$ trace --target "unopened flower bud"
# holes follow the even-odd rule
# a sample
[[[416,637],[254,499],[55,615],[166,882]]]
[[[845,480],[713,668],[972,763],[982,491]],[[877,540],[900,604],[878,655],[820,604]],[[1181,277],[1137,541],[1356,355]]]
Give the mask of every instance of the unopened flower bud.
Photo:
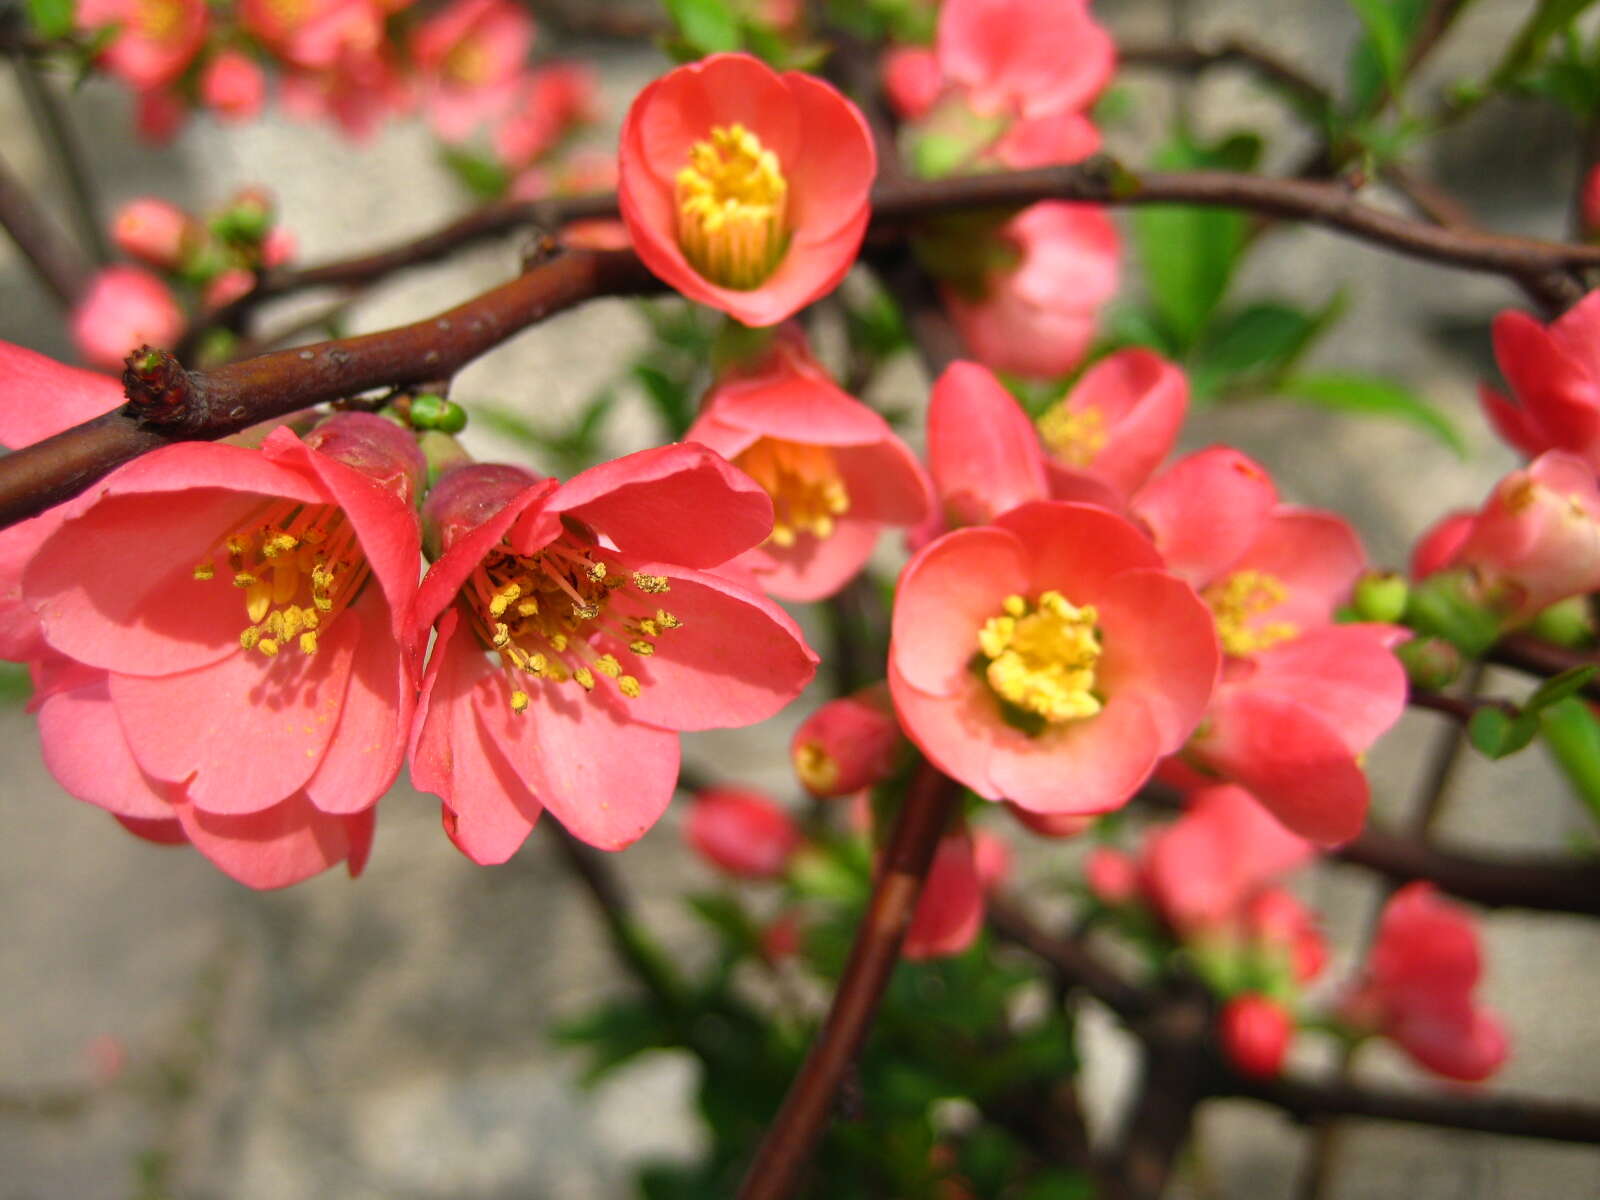
[[[732,876],[749,879],[769,879],[781,877],[802,840],[794,819],[766,795],[751,789],[726,787],[703,791],[696,797],[685,825],[685,838],[692,850],[713,867]]]
[[[538,476],[516,465],[467,462],[439,473],[428,494],[422,510],[424,550],[430,558],[437,558],[461,537],[471,532],[501,511],[509,501],[538,480]],[[555,482],[548,481],[547,486],[553,491]]]
[[[126,203],[117,213],[112,225],[113,240],[123,253],[159,269],[175,269],[183,256],[186,244],[200,233],[197,222],[176,205],[155,197],[142,197]]]
[[[1529,629],[1535,636],[1562,646],[1577,648],[1588,644],[1594,639],[1595,627],[1587,597],[1574,596],[1542,610],[1530,624]]]
[[[413,398],[410,407],[410,424],[418,430],[435,430],[449,434],[458,433],[465,429],[467,422],[467,412],[459,405],[435,393],[424,393]]]
[[[215,312],[248,294],[255,287],[256,277],[252,271],[234,267],[222,271],[205,286],[202,303],[208,312]]]
[[[235,122],[248,120],[256,116],[263,106],[266,94],[266,78],[262,69],[253,58],[237,50],[223,50],[205,66],[200,79],[200,96],[203,101],[221,120]]]
[[[1405,611],[1408,595],[1407,581],[1396,572],[1369,570],[1357,580],[1352,597],[1354,608],[1361,620],[1374,622],[1393,623],[1401,620]]]
[[[1451,569],[1434,573],[1410,588],[1405,622],[1421,634],[1446,639],[1467,655],[1478,656],[1498,637],[1502,622],[1471,570]]]
[[[1124,905],[1136,899],[1139,893],[1139,879],[1137,863],[1123,851],[1101,846],[1092,851],[1085,863],[1085,880],[1091,892],[1104,904],[1114,907]]]
[[[259,243],[274,223],[275,205],[270,193],[261,188],[246,188],[237,193],[227,208],[212,218],[211,227],[216,235],[226,241],[240,243]]]
[[[798,728],[791,744],[791,757],[797,777],[808,791],[819,797],[840,797],[874,785],[892,774],[904,739],[893,713],[886,685],[878,683],[850,696],[825,703]]]
[[[1395,647],[1394,653],[1406,670],[1409,679],[1417,687],[1430,690],[1439,690],[1450,685],[1459,677],[1463,663],[1462,653],[1454,644],[1442,638],[1429,636],[1417,636]]]
[[[1294,1032],[1293,1018],[1278,1003],[1259,993],[1245,993],[1230,1000],[1220,1014],[1219,1031],[1223,1049],[1230,1062],[1241,1074],[1253,1078],[1272,1078],[1280,1073]]]

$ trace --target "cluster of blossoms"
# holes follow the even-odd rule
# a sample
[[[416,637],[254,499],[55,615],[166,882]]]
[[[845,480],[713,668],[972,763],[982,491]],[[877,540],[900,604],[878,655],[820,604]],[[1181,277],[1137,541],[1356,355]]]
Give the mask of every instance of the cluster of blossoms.
[[[110,230],[116,247],[135,262],[102,268],[73,310],[71,325],[76,346],[86,362],[103,370],[120,370],[129,349],[142,344],[166,346],[176,343],[190,324],[190,311],[213,312],[253,289],[260,271],[286,264],[295,254],[295,238],[279,223],[271,195],[259,188],[247,188],[210,216],[201,218],[157,197],[142,197],[125,204],[114,217]]]
[[[315,0],[287,5],[276,0],[244,0],[219,6],[199,0],[78,0],[74,17],[79,30],[98,39],[97,65],[135,91],[138,129],[146,138],[161,142],[176,134],[192,108],[202,107],[224,122],[248,121],[263,109],[274,86],[282,109],[303,120],[329,119],[353,139],[370,137],[386,117],[420,110],[439,137],[453,144],[483,131],[508,171],[521,171],[557,144],[569,129],[592,116],[595,83],[588,69],[564,62],[529,67],[538,29],[526,9],[508,0],[457,0],[423,15],[410,0]]]

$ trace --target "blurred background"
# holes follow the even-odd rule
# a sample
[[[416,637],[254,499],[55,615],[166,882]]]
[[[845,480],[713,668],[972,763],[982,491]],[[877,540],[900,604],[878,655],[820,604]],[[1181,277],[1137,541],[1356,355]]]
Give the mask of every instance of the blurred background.
[[[383,801],[372,862],[358,885],[335,871],[282,893],[258,894],[230,882],[196,854],[149,846],[61,792],[40,763],[33,721],[13,702],[0,712],[0,1197],[475,1198],[624,1196],[639,1161],[693,1157],[705,1138],[693,1106],[694,1066],[685,1055],[647,1053],[591,1089],[578,1086],[582,1060],[547,1037],[550,1024],[625,988],[598,921],[540,829],[509,865],[474,867],[440,835],[436,802],[401,784]],[[1282,297],[1314,309],[1342,296],[1347,314],[1315,351],[1315,367],[1392,377],[1451,417],[1466,439],[1465,458],[1411,424],[1357,420],[1278,400],[1220,405],[1191,417],[1183,447],[1229,441],[1268,464],[1287,499],[1341,510],[1356,523],[1375,562],[1401,567],[1413,539],[1446,508],[1476,504],[1513,461],[1476,412],[1476,381],[1492,377],[1488,320],[1524,299],[1504,280],[1413,262],[1317,230],[1283,228],[1255,248],[1229,295]],[[101,214],[149,193],[196,211],[219,205],[244,183],[269,186],[307,264],[386,245],[434,227],[472,203],[420,123],[390,122],[365,146],[276,114],[226,129],[201,116],[163,149],[138,142],[123,89],[96,78],[73,92],[50,81],[93,165]],[[1495,1088],[1600,1102],[1600,928],[1574,917],[1487,913],[1487,1000],[1507,1017],[1514,1053]],[[646,345],[648,325],[636,303],[606,300],[529,330],[459,375],[452,396],[560,424],[604,388],[617,385],[598,437],[607,454],[642,448],[660,437],[646,396],[617,369]],[[1348,1121],[1325,1196],[1439,1198],[1600,1195],[1600,1150]],[[1424,167],[1490,229],[1565,237],[1582,131],[1547,104],[1490,104],[1431,142]],[[1120,73],[1103,120],[1109,150],[1137,165],[1180,113],[1207,139],[1248,127],[1266,136],[1265,172],[1294,171],[1311,142],[1246,73],[1222,68],[1188,83],[1132,66]],[[1336,0],[1098,0],[1096,13],[1122,39],[1251,37],[1333,85],[1359,26]],[[1538,748],[1498,763],[1465,762],[1438,830],[1443,842],[1493,851],[1563,849],[1583,830],[1580,815]],[[1242,1100],[1205,1107],[1184,1195],[1290,1197],[1308,1155],[1305,1132]],[[472,296],[518,269],[511,239],[391,278],[362,296],[344,317],[352,334],[414,320]],[[615,862],[653,931],[688,962],[706,949],[678,896],[710,878],[684,851],[674,813]],[[700,774],[792,794],[787,737],[815,701],[804,698],[782,717],[752,731],[687,737],[686,757]],[[608,149],[629,98],[669,63],[645,43],[576,38],[547,22],[542,48],[597,65],[607,117],[587,138]],[[1477,0],[1424,69],[1420,90],[1483,74],[1527,13],[1523,2]],[[10,244],[0,241],[0,337],[70,361],[65,325]],[[10,64],[0,68],[0,157],[61,215],[68,201]],[[1380,900],[1375,882],[1348,867],[1325,866],[1301,880],[1303,893],[1329,916],[1339,978]],[[1413,711],[1370,757],[1378,812],[1401,821],[1441,719]],[[1108,1019],[1087,1021],[1082,1036],[1092,1129],[1109,1128],[1130,1085],[1134,1053]],[[1070,842],[1023,846],[1017,892],[1073,877],[1082,854]],[[908,354],[874,384],[873,400],[920,414],[928,381]],[[1433,1089],[1385,1046],[1362,1055],[1361,1075]],[[481,421],[466,438],[485,457],[509,450]],[[1125,291],[1137,296],[1140,272],[1128,262]]]

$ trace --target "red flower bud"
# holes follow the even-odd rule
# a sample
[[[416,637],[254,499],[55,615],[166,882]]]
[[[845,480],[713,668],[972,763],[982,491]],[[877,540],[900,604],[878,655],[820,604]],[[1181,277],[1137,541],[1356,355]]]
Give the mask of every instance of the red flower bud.
[[[1224,1052],[1234,1067],[1244,1075],[1255,1078],[1271,1078],[1280,1073],[1294,1030],[1292,1018],[1278,1003],[1258,993],[1246,993],[1232,999],[1219,1016],[1219,1031]]]
[[[791,815],[762,793],[746,788],[718,788],[701,792],[696,798],[683,831],[690,847],[714,868],[739,878],[768,879],[782,875],[802,838]]]
[[[797,730],[790,746],[794,770],[802,785],[815,796],[832,798],[846,795],[879,783],[891,774],[904,738],[892,711],[886,685],[880,683],[847,697],[830,701],[814,712]]]

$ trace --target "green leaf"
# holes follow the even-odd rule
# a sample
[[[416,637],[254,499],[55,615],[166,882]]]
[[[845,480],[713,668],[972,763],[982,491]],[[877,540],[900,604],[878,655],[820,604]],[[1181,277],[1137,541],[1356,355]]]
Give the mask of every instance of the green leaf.
[[[1498,90],[1509,85],[1537,62],[1551,38],[1571,26],[1574,20],[1593,4],[1595,0],[1540,0],[1507,49],[1485,85],[1489,90]]]
[[[1576,797],[1582,802],[1596,821],[1600,821],[1600,722],[1588,704],[1573,696],[1548,705],[1540,714],[1543,739]]]
[[[674,440],[680,438],[694,421],[694,407],[687,388],[660,368],[648,363],[639,363],[633,367],[631,374],[643,387],[648,397]]]
[[[1387,0],[1349,0],[1350,5],[1362,23],[1368,40],[1374,51],[1382,74],[1392,92],[1399,92],[1408,35],[1402,23],[1401,6]]]
[[[1595,675],[1599,669],[1594,664],[1570,668],[1544,681],[1524,702],[1521,707],[1525,713],[1537,713],[1576,695]]]
[[[1405,421],[1433,435],[1463,459],[1467,456],[1466,443],[1452,421],[1437,409],[1404,387],[1392,381],[1353,373],[1329,372],[1296,376],[1281,382],[1277,390],[1286,397],[1305,401],[1337,411],[1389,417]]]
[[[1033,1176],[1017,1195],[1017,1200],[1092,1200],[1098,1193],[1092,1178],[1084,1172],[1052,1168]]]
[[[74,26],[74,0],[26,0],[26,10],[32,24],[41,37],[49,39],[63,38],[72,33]]]
[[[557,1024],[550,1031],[551,1038],[559,1043],[587,1050],[592,1058],[579,1081],[587,1087],[638,1054],[653,1049],[677,1045],[676,1033],[661,1021],[658,1010],[647,1002],[637,999],[617,1001]]]
[[[1491,759],[1500,759],[1525,748],[1539,732],[1540,724],[1536,714],[1521,713],[1514,715],[1497,706],[1478,708],[1469,720],[1468,735],[1474,747]]]
[[[1343,308],[1343,295],[1337,295],[1318,312],[1308,312],[1277,301],[1260,301],[1215,318],[1190,362],[1191,383],[1197,396],[1203,398],[1225,390],[1235,377],[1244,376],[1272,379],[1291,368]]]
[[[497,199],[504,194],[510,183],[510,175],[504,166],[488,156],[457,147],[440,147],[440,159],[456,176],[463,185],[476,196],[486,199]]]
[[[1245,244],[1248,225],[1245,214],[1227,209],[1161,205],[1136,208],[1132,220],[1138,252],[1146,276],[1154,308],[1180,351],[1192,347],[1224,294]],[[1210,148],[1179,140],[1155,155],[1156,167],[1169,170],[1209,168],[1247,171],[1259,154],[1260,142],[1252,135],[1235,135]]]
[[[720,52],[737,50],[741,48],[740,22],[737,14],[728,0],[664,0],[666,11],[686,43],[700,56]]]
[[[0,663],[0,705],[13,705],[25,703],[32,694],[31,678],[27,667],[18,663]]]

